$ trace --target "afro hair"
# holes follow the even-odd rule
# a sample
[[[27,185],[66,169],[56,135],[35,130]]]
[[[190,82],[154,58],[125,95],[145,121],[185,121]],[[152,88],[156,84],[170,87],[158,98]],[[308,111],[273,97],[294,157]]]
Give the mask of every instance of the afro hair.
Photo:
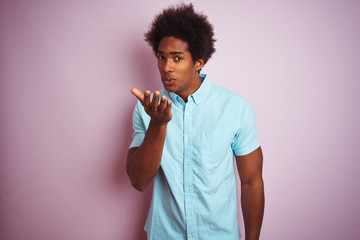
[[[165,37],[171,36],[186,42],[193,61],[203,59],[205,64],[210,58],[215,51],[214,44],[215,41],[214,36],[213,27],[207,19],[207,16],[195,12],[192,4],[187,4],[182,3],[177,6],[171,6],[156,16],[147,33],[145,33],[145,40],[152,48],[155,54],[158,50],[159,42]]]

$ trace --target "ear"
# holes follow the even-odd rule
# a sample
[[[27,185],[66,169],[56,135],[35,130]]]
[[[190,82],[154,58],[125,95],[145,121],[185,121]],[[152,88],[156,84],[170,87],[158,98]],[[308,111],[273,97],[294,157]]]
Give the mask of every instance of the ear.
[[[202,68],[204,64],[204,59],[199,59],[195,61],[195,69],[198,71],[200,71]]]

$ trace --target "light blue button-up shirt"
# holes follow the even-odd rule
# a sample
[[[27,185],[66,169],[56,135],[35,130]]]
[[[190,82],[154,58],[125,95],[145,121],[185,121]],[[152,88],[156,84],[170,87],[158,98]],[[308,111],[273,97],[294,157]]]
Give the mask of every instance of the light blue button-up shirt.
[[[187,104],[176,93],[160,90],[161,94],[172,100],[173,104],[172,109],[173,115],[172,119],[168,124],[160,168],[154,180],[154,186],[152,200],[145,226],[145,230],[149,240],[163,240],[168,239],[181,240],[185,239],[212,240],[234,240],[240,238],[237,216],[236,187],[234,161],[234,154],[240,156],[250,153],[260,146],[256,135],[257,131],[255,116],[251,107],[245,99],[223,88],[213,85],[205,74],[199,74],[202,83],[199,89],[188,97]],[[133,140],[130,147],[138,147],[142,144],[150,119],[140,102],[138,100],[133,115]]]

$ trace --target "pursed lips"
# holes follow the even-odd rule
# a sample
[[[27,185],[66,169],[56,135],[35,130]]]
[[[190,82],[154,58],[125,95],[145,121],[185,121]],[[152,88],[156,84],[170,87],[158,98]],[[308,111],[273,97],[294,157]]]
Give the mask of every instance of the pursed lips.
[[[174,81],[177,79],[173,77],[163,77],[162,80],[164,82],[169,82]]]

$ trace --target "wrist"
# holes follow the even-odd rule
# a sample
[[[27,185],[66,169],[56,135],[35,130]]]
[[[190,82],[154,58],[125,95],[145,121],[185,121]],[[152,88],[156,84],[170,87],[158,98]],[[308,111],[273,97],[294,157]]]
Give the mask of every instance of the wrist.
[[[162,122],[156,121],[152,119],[151,119],[149,124],[149,128],[152,127],[150,128],[154,128],[158,130],[166,130],[168,122]]]

